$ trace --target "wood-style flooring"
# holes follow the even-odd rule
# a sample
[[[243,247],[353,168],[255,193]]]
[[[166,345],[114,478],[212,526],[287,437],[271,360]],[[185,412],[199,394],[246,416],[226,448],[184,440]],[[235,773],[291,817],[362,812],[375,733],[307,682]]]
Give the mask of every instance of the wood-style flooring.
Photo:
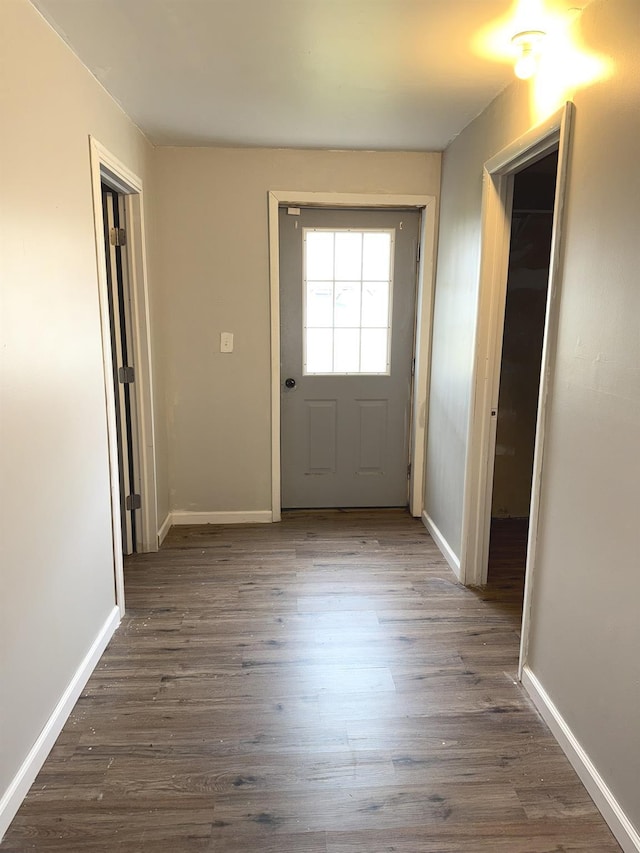
[[[484,591],[460,586],[421,524],[402,511],[290,512],[279,525],[173,528],[160,552],[126,561],[127,613],[0,847],[2,853],[31,850],[82,853],[483,853],[607,853],[620,850],[579,780],[516,680],[523,572],[510,570],[508,553],[499,549],[501,569]]]

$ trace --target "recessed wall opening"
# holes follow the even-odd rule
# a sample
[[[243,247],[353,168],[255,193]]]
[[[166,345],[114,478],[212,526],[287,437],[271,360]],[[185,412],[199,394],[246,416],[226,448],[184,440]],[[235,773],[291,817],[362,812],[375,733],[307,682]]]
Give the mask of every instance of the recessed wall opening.
[[[514,603],[521,606],[524,588],[540,376],[546,313],[558,153],[554,151],[514,175],[509,254],[501,356],[499,393],[496,420],[496,437],[493,467],[488,577],[490,583],[509,582],[513,585]]]

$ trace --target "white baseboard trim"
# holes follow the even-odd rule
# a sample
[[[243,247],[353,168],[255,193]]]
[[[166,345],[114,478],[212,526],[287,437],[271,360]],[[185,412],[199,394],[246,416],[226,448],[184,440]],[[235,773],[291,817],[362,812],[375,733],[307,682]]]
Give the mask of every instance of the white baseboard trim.
[[[0,841],[4,835],[47,757],[96,665],[120,622],[120,612],[118,607],[114,607],[93,643],[61,697],[19,770],[0,800]]]
[[[236,511],[202,512],[173,511],[170,513],[172,525],[225,524],[260,523],[271,523],[273,519],[272,510],[264,510],[262,511]]]
[[[431,517],[423,509],[422,516],[422,521],[449,565],[456,575],[459,581],[461,574],[460,561]]]
[[[579,776],[592,799],[606,821],[625,853],[638,853],[640,849],[640,835],[629,820],[604,780],[543,687],[529,667],[525,665],[522,672],[522,683],[551,731]]]
[[[158,546],[161,546],[169,531],[172,525],[172,515],[170,511],[166,517],[159,530],[157,535],[158,537]]]

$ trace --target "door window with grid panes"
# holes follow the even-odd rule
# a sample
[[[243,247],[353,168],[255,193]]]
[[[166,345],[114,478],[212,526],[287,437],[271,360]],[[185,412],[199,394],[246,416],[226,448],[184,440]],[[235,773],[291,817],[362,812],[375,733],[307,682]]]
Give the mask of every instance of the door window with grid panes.
[[[391,319],[394,230],[342,230],[304,229],[304,261],[303,359],[305,375],[322,374],[361,374],[384,375],[390,372]]]

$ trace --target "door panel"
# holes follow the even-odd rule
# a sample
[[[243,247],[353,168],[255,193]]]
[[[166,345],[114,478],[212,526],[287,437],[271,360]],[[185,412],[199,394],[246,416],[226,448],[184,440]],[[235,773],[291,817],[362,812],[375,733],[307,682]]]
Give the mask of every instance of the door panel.
[[[355,400],[358,411],[358,454],[359,464],[357,470],[357,474],[374,474],[383,475],[385,468],[386,439],[388,416],[388,400]]]
[[[280,211],[281,415],[282,507],[406,506],[408,496],[409,427],[415,318],[416,266],[420,213],[414,210],[351,210],[301,209],[299,215],[289,215],[286,208]]]
[[[307,400],[303,402],[307,409],[308,448],[309,452],[308,464],[306,473],[334,473],[336,469],[336,400]]]

